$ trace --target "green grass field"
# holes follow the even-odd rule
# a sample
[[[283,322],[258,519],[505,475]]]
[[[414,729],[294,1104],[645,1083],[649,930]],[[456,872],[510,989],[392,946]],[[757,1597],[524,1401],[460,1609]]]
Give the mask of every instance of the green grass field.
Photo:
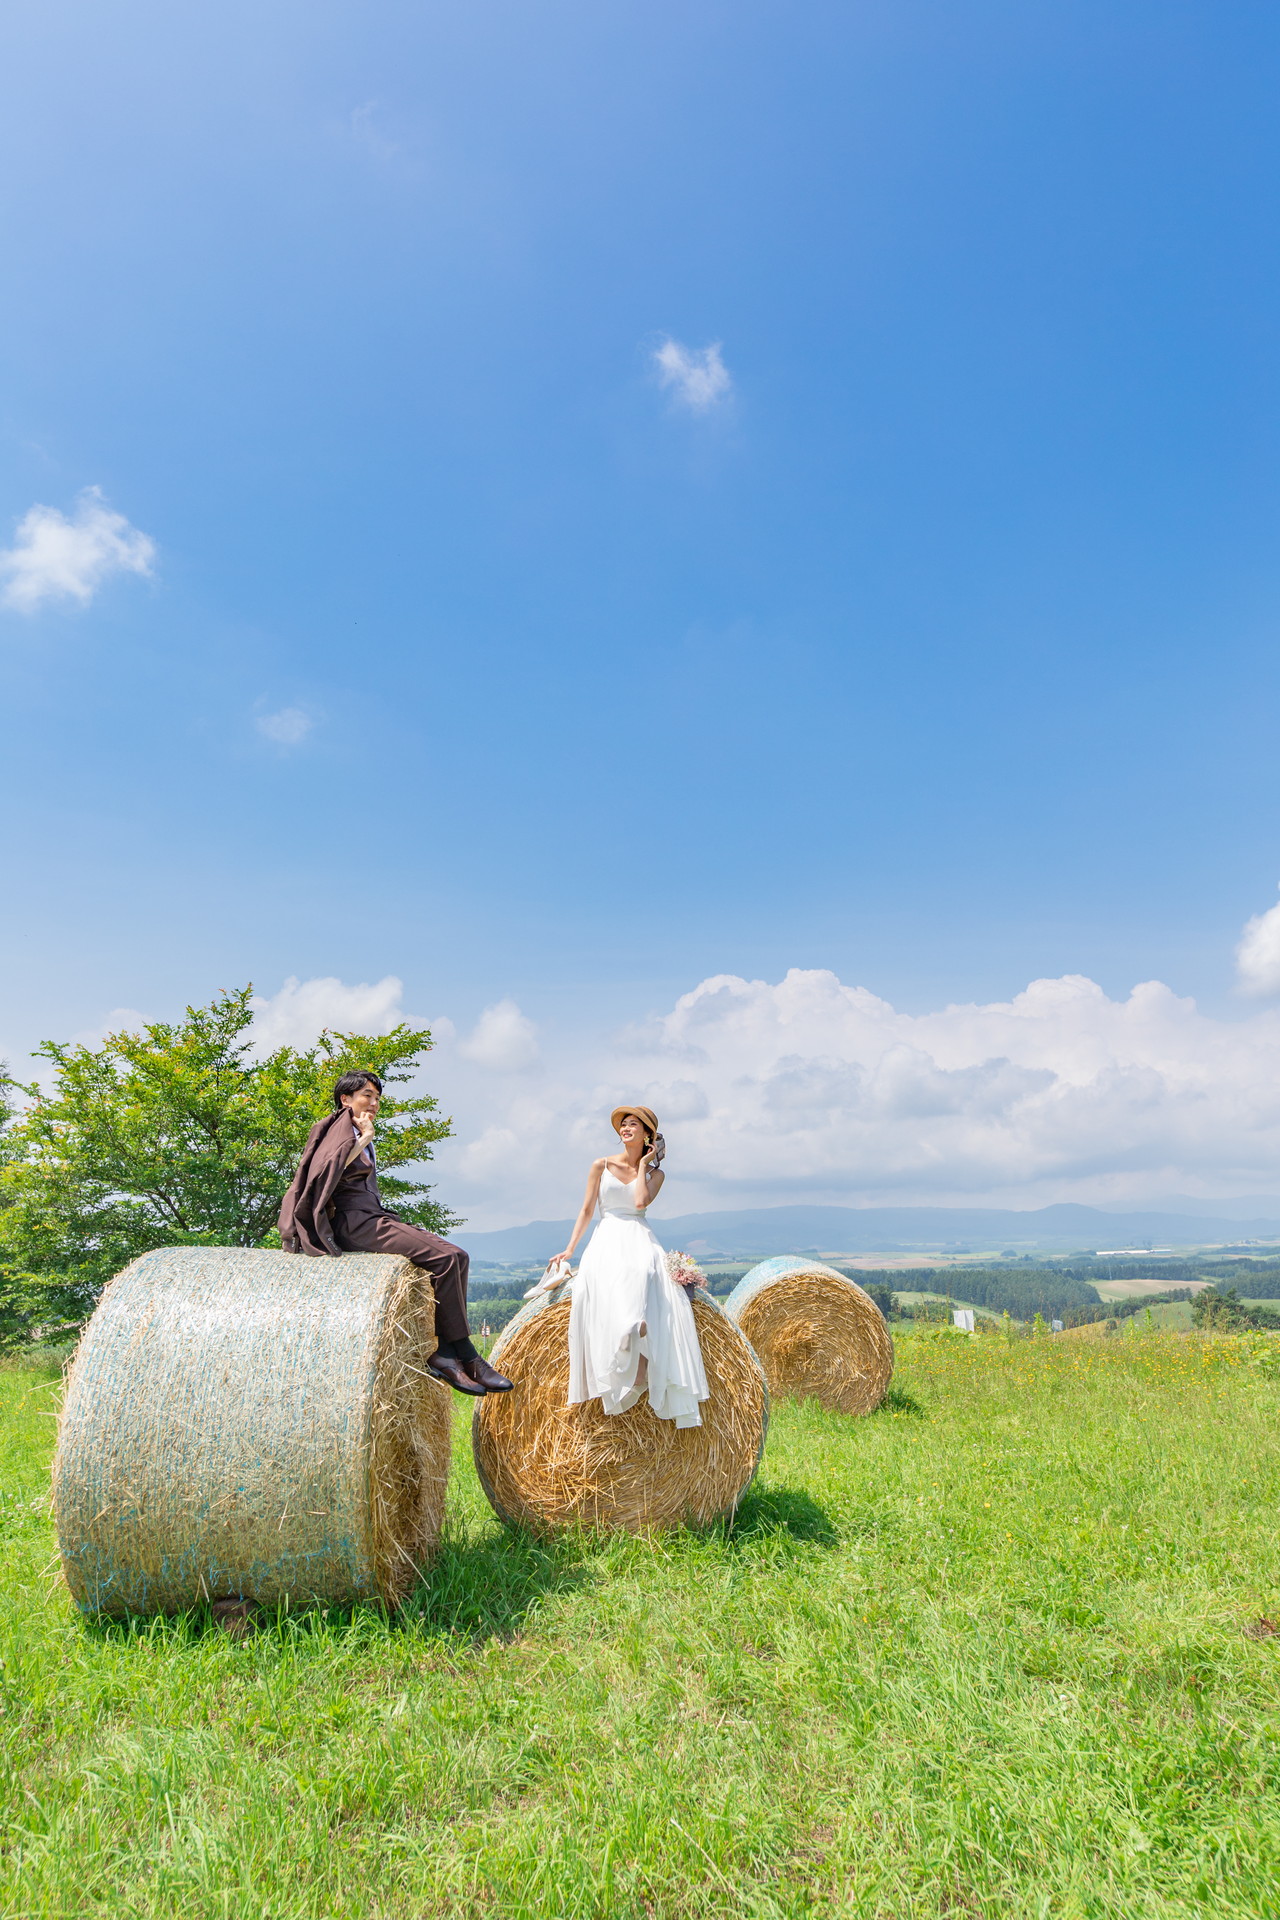
[[[1152,1327],[1160,1331],[1187,1331],[1192,1327],[1192,1303],[1188,1301],[1159,1303],[1153,1306],[1144,1308],[1137,1314],[1121,1323],[1127,1334],[1144,1335]]]
[[[45,1487],[57,1378],[34,1369],[0,1369],[0,1691],[4,1778],[0,1912],[7,1916],[183,1916],[183,1920],[419,1920],[419,1916],[877,1916],[1269,1916],[1280,1913],[1280,1635],[1280,1396],[1273,1342],[1155,1335],[1106,1341],[962,1339],[943,1332],[903,1336],[891,1402],[862,1422],[795,1405],[776,1409],[762,1478],[731,1529],[650,1541],[577,1539],[547,1546],[499,1530],[475,1486],[461,1409],[448,1544],[407,1617],[292,1615],[238,1644],[201,1620],[109,1628],[80,1622],[56,1581]]]

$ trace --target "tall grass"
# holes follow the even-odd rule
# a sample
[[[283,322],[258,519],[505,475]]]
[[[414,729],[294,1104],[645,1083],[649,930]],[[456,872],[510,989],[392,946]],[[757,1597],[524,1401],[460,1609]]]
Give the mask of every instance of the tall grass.
[[[82,1624],[53,1580],[45,1492],[56,1378],[28,1369],[1,1373],[0,1692],[4,1775],[0,1907],[4,1915],[384,1920],[423,1916],[876,1916],[1275,1916],[1280,1873],[1278,1770],[1280,1623],[1280,1395],[1265,1342],[1142,1334],[1108,1342],[965,1340],[942,1333],[906,1336],[887,1406],[858,1422],[807,1405],[776,1408],[763,1477],[732,1527],[656,1540],[537,1540],[500,1531],[477,1493],[461,1409],[448,1543],[407,1616],[283,1614],[243,1644],[199,1618],[118,1628]]]

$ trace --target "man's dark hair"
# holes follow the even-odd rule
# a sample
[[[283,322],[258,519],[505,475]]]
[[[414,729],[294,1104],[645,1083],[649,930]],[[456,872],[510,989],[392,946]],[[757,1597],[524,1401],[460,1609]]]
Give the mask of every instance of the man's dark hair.
[[[333,1090],[333,1103],[336,1110],[341,1108],[344,1096],[353,1096],[366,1086],[371,1085],[375,1087],[380,1095],[383,1090],[383,1080],[371,1070],[355,1070],[345,1074],[338,1079]]]

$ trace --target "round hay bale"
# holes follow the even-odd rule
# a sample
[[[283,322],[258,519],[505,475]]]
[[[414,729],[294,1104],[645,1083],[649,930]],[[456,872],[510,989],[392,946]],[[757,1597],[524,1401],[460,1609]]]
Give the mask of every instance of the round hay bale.
[[[822,1263],[796,1256],[782,1256],[759,1263],[744,1276],[725,1302],[725,1313],[739,1326],[759,1356],[772,1392],[780,1397],[813,1398],[833,1410],[860,1415],[873,1411],[885,1397],[894,1366],[894,1349],[884,1318],[868,1294],[852,1280]]]
[[[705,1524],[733,1513],[757,1471],[768,1422],[768,1390],[763,1372],[747,1341],[710,1298],[696,1293],[692,1305],[711,1397],[701,1405],[702,1426],[683,1430],[654,1416],[646,1398],[624,1413],[606,1417],[598,1400],[568,1407],[570,1300],[546,1295],[523,1308],[498,1337],[490,1359],[515,1381],[515,1391],[480,1401],[473,1419],[473,1448],[480,1481],[499,1518],[543,1530],[579,1525],[636,1532],[688,1523]]]
[[[70,1372],[53,1475],[55,1517],[64,1575],[81,1610],[109,1614],[174,1612],[232,1596],[270,1606],[286,1599],[342,1605],[377,1598],[394,1607],[408,1596],[439,1538],[450,1449],[450,1390],[424,1373],[435,1346],[434,1299],[423,1274],[400,1256],[358,1254],[321,1259],[259,1249],[189,1247],[151,1251],[111,1281],[82,1337]]]

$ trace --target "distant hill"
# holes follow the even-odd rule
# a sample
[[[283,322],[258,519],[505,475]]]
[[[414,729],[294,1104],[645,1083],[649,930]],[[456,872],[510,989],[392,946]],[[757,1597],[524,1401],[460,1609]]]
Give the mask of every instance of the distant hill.
[[[1028,1211],[970,1208],[858,1208],[806,1205],[695,1214],[671,1218],[651,1216],[651,1225],[662,1243],[714,1258],[761,1258],[780,1253],[930,1253],[1011,1248],[1019,1252],[1067,1252],[1152,1245],[1170,1247],[1280,1238],[1280,1219],[1159,1211],[1119,1213],[1068,1203]],[[460,1233],[461,1241],[479,1261],[519,1263],[545,1260],[565,1245],[572,1221],[542,1221],[490,1232]]]

